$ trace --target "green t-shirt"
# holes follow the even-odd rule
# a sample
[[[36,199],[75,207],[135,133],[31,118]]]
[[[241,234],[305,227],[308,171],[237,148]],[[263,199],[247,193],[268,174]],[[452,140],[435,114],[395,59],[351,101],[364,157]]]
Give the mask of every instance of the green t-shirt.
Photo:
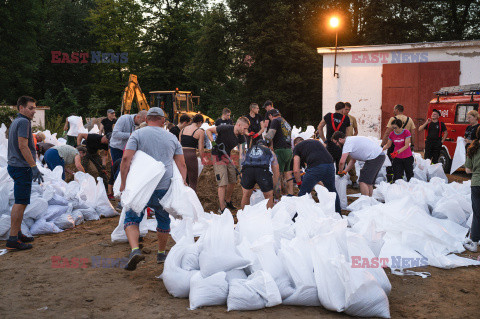
[[[474,154],[473,158],[466,157],[465,167],[471,170],[473,173],[471,181],[471,186],[480,186],[480,150],[476,150],[478,151]]]

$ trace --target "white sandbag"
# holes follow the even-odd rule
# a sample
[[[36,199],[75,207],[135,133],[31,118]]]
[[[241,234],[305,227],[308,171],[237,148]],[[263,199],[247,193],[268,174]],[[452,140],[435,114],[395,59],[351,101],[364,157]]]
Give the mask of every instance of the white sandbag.
[[[93,207],[88,207],[86,208],[76,209],[83,215],[84,219],[85,220],[89,221],[92,220],[98,220],[101,218]]]
[[[413,171],[414,173],[414,178],[418,179],[419,180],[427,182],[428,181],[427,177],[427,173],[426,171],[421,169],[417,166],[416,166]]]
[[[71,200],[75,198],[77,198],[77,196],[80,192],[80,184],[76,181],[72,181],[67,184],[65,194],[65,198]]]
[[[75,220],[73,216],[72,215],[67,213],[68,214],[63,214],[59,216],[53,221],[55,225],[59,228],[63,230],[71,228],[74,228],[76,224],[75,225]]]
[[[380,286],[374,277],[367,270],[359,268],[351,268],[351,265],[347,264],[343,264],[343,270],[345,274],[348,274],[348,278],[346,281],[346,300],[345,313],[352,316],[390,318],[389,302],[386,293]]]
[[[0,214],[4,212],[5,212],[9,211],[10,207],[9,206],[9,197],[11,186],[9,183],[3,183],[1,184],[0,185]],[[0,133],[1,135],[1,130]]]
[[[260,190],[254,190],[251,197],[250,198],[250,205],[252,206],[257,204],[265,199],[264,195],[263,194]]]
[[[191,223],[187,223],[187,233],[180,241],[175,244],[169,252],[165,261],[163,272],[160,277],[162,279],[167,290],[171,295],[177,298],[186,298],[189,296],[190,288],[190,279],[199,271],[193,270],[189,271],[181,268],[181,263],[186,251],[188,250],[190,246],[194,245],[194,241]]]
[[[165,167],[163,163],[155,160],[154,158],[141,151],[137,151],[132,160],[126,182],[125,189],[121,194],[121,199],[122,207],[130,208],[139,215],[144,209],[165,172]],[[121,174],[119,174],[114,184],[114,192],[115,196],[120,196]]]
[[[32,237],[32,235],[30,231],[30,229],[22,220],[21,229],[22,234],[28,237]]]
[[[266,307],[272,307],[280,304],[282,300],[276,284],[271,275],[263,271],[257,271],[250,275],[246,280],[238,279],[231,280],[227,301],[228,311],[237,310],[257,310]]]
[[[442,164],[438,163],[437,164],[433,164],[428,167],[427,175],[429,182],[432,178],[437,177],[444,180],[447,184],[448,183],[448,179],[445,174]]]
[[[57,194],[53,194],[52,198],[49,200],[48,201],[48,205],[52,205],[67,206],[69,202],[68,201],[67,199]],[[48,192],[47,189],[46,192]],[[45,197],[44,198],[45,200]]]
[[[24,218],[31,218],[35,220],[36,220],[42,217],[46,212],[48,208],[48,202],[44,199],[40,197],[35,197],[31,198],[30,203],[26,208],[24,214]]]
[[[455,196],[450,196],[448,197],[442,197],[436,204],[432,212],[432,216],[437,218],[444,219],[448,219],[460,225],[466,225],[466,222],[470,214],[466,214],[462,208],[457,201]]]
[[[113,231],[111,235],[111,241],[114,242],[128,242],[128,239],[125,232],[124,228],[124,224],[125,216],[127,210],[124,206],[120,215],[119,221],[117,226]],[[145,213],[143,218],[139,225],[140,235],[142,237],[144,237],[148,232],[148,226],[146,222],[147,220],[147,214]]]
[[[203,278],[199,272],[198,272],[190,278],[190,290],[189,294],[190,310],[193,310],[205,306],[223,305],[227,303],[228,290],[228,284],[226,280],[226,272],[220,272],[206,278]]]
[[[94,125],[90,131],[89,130],[89,134],[99,134],[100,131],[97,124],[94,124]]]
[[[183,179],[176,165],[173,165],[173,175],[170,186],[167,192],[160,201],[160,203],[167,212],[175,218],[190,218],[196,221],[199,215],[205,213],[196,193],[189,187],[184,184]]]
[[[321,206],[323,211],[328,214],[330,213],[331,214],[335,213],[335,207],[336,193],[334,192],[329,192],[327,188],[323,186],[317,184],[314,188],[317,194],[317,197]]]
[[[339,196],[341,209],[346,209],[348,205],[347,196],[346,190],[348,182],[349,179],[347,175],[342,176],[341,178],[338,174],[335,177],[335,185],[338,196]]]
[[[114,209],[107,196],[103,182],[103,178],[99,177],[97,178],[96,193],[95,209],[99,216],[107,217],[112,217],[117,216],[119,215],[115,209]]]
[[[77,196],[89,206],[91,207],[95,207],[96,201],[96,183],[94,178],[90,174],[81,172],[80,171],[75,173],[74,177],[76,181],[80,184],[80,190]]]
[[[234,231],[234,222],[233,217],[227,208],[222,215],[215,215],[204,235],[203,237],[203,249],[200,253],[199,260],[200,269],[202,276],[207,277],[224,270],[226,272],[233,269],[242,269],[250,265],[250,262],[239,256],[235,248]]]
[[[455,151],[454,154],[451,165],[450,174],[452,174],[459,168],[465,164],[466,158],[466,148],[465,150],[466,143],[464,137],[458,136],[457,138]]]
[[[56,226],[53,222],[48,222],[44,219],[43,218],[38,220],[34,223],[30,229],[31,234],[35,236],[36,235],[48,234],[61,232],[62,230]]]
[[[188,246],[182,258],[181,264],[181,268],[188,271],[193,270],[200,270],[199,259],[199,245],[200,244],[196,243]]]
[[[364,208],[380,204],[377,200],[372,197],[362,195],[345,209],[351,211],[355,211],[364,209]]]
[[[45,214],[43,214],[42,218],[49,222],[50,222],[54,220],[58,217],[66,213],[70,213],[72,211],[73,207],[71,206],[49,205]]]

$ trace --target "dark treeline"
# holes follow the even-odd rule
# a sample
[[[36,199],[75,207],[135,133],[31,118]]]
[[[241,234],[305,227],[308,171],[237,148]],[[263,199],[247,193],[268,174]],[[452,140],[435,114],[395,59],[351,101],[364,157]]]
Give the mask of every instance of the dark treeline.
[[[152,90],[190,90],[201,97],[201,111],[213,117],[218,116],[223,107],[230,107],[236,116],[246,112],[250,102],[262,103],[270,98],[289,121],[295,124],[317,124],[321,113],[322,59],[316,52],[317,46],[334,46],[334,32],[327,26],[328,18],[333,14],[340,15],[342,23],[339,33],[339,45],[377,44],[469,39],[478,38],[480,26],[480,1],[457,0],[439,1],[397,0],[228,0],[216,4],[203,0],[0,0],[0,102],[14,104],[18,96],[28,94],[40,99],[40,104],[52,107],[49,115],[64,116],[74,112],[86,116],[102,116],[107,108],[119,109],[122,93],[130,73],[137,74],[144,94]],[[52,63],[52,51],[89,53],[88,63]],[[128,53],[128,63],[91,63],[92,52]]]

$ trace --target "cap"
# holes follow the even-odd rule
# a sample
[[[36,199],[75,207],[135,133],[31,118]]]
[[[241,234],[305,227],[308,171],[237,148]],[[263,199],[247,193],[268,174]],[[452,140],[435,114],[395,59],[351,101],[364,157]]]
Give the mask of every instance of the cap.
[[[441,116],[441,114],[439,110],[435,109],[434,110],[433,108],[432,113],[434,112],[438,113],[439,116]]]
[[[165,116],[164,112],[161,108],[157,107],[153,107],[149,109],[147,113],[147,116]]]
[[[115,113],[115,110],[111,109],[108,109],[107,112],[107,114]]]
[[[263,108],[265,108],[269,105],[272,105],[273,107],[273,102],[270,100],[268,100],[264,103]]]
[[[280,113],[278,109],[273,109],[267,112],[267,116],[276,116],[280,115]]]

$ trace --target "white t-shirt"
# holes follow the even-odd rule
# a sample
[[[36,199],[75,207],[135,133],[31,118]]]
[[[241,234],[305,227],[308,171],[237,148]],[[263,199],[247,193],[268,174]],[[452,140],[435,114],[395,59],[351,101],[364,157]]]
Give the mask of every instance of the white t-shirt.
[[[78,116],[69,116],[67,119],[69,123],[69,129],[67,133],[68,136],[74,136],[74,137],[78,136],[79,133],[84,133],[83,122],[82,117]]]
[[[369,138],[361,136],[350,136],[345,138],[346,140],[343,146],[342,154],[349,153],[353,159],[361,161],[365,161],[373,159],[379,156],[382,152],[382,148],[374,141]]]

